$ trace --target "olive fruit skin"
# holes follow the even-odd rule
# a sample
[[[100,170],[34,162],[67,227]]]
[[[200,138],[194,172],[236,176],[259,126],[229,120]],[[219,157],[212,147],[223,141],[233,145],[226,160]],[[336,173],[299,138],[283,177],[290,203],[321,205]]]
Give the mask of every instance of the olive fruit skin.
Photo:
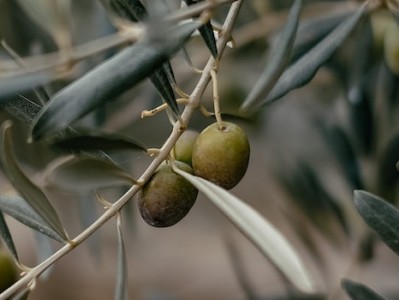
[[[220,186],[228,190],[236,186],[245,174],[247,169],[250,155],[250,147],[248,139],[244,131],[238,126],[232,123],[226,122],[222,122],[221,126],[217,123],[212,124],[203,130],[197,138],[193,150],[192,162],[195,175],[199,176]]]
[[[17,273],[15,265],[11,258],[5,251],[1,250],[0,251],[0,294],[4,291],[17,281],[18,276]]]
[[[199,191],[181,176],[175,173],[169,164],[162,163],[144,187],[140,195],[138,204],[140,213],[145,222],[154,227],[168,227],[174,225],[186,216],[194,204]],[[192,167],[184,163],[176,161],[175,163],[178,168],[184,171],[193,174]]]
[[[399,75],[399,26],[396,22],[392,22],[387,28],[385,32],[384,39],[384,54],[385,60],[388,66],[391,70],[391,71],[397,75]]]
[[[197,131],[191,130],[186,130],[179,138],[176,143],[174,147],[174,155],[175,159],[181,162],[183,162],[191,166],[192,164],[192,154],[195,141],[199,134]]]

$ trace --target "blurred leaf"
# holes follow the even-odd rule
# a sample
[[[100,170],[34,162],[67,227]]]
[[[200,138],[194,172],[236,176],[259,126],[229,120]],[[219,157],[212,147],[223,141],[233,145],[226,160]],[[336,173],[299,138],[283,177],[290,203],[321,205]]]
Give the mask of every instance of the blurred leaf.
[[[121,16],[134,22],[143,21],[148,17],[148,14],[145,8],[142,3],[138,0],[104,0],[110,2],[110,6],[114,9],[117,14]]]
[[[297,31],[299,18],[302,5],[302,1],[299,0],[294,2],[287,18],[287,21],[284,28],[278,38],[277,42],[272,47],[270,57],[268,58],[266,67],[255,85],[251,90],[244,102],[242,107],[246,110],[255,110],[264,104],[266,98],[269,93],[286,67],[289,62],[291,52],[294,44],[295,36]]]
[[[62,139],[58,139],[52,143],[55,146],[61,148],[65,150],[80,151],[85,150],[117,150],[122,149],[137,150],[146,151],[147,148],[137,141],[126,136],[119,135],[114,133],[100,132],[99,131],[93,132],[83,129],[79,129],[78,134],[74,136],[67,137]]]
[[[296,168],[288,169],[282,169],[277,175],[282,184],[284,189],[291,195],[295,205],[306,215],[318,231],[319,231],[335,245],[339,244],[339,235],[337,235],[337,227],[345,233],[348,233],[348,225],[342,209],[337,200],[328,191],[320,180],[319,176],[309,163],[301,161]]]
[[[310,81],[314,76],[318,70],[332,55],[338,47],[340,47],[345,40],[356,26],[363,15],[366,5],[366,3],[360,6],[357,11],[343,22],[328,35],[319,43],[299,59],[284,72],[268,96],[265,103],[270,103],[279,99],[292,90],[301,87]]]
[[[55,80],[57,77],[56,73],[52,70],[44,70],[40,71],[34,70],[30,70],[28,71],[24,71],[11,75],[4,77],[0,77],[0,102],[5,102],[12,101],[8,96],[13,96],[18,93],[26,91],[49,83]]]
[[[8,112],[12,116],[16,119],[24,123],[29,127],[36,116],[37,116],[41,108],[42,107],[25,97],[20,96],[14,98],[11,100],[0,104],[2,108]]]
[[[18,196],[6,196],[2,195],[4,196],[0,196],[0,210],[14,218],[25,225],[50,237],[60,242],[64,242],[65,240],[63,236],[61,236],[51,228],[43,218],[22,198]]]
[[[162,98],[171,108],[176,115],[178,114],[178,107],[175,96],[174,91],[171,84],[174,80],[173,72],[169,60],[162,65],[162,67],[154,71],[154,73],[150,75],[150,79],[153,84]],[[102,3],[109,1],[111,7],[118,16],[129,20],[133,22],[147,21],[148,17],[147,10],[139,0],[106,0]]]
[[[399,213],[398,209],[383,199],[365,191],[358,190],[354,192],[354,202],[357,209],[368,226],[375,231],[384,242],[387,245],[397,254],[399,255]]]
[[[342,12],[341,11],[337,13],[331,12],[324,15],[318,16],[314,18],[302,21],[301,22],[298,27],[294,44],[293,49],[291,55],[291,62],[296,60],[315,45],[343,21],[353,13],[348,11]]]
[[[179,111],[179,110],[174,91],[170,83],[169,78],[167,74],[163,68],[154,71],[154,72],[151,76],[150,74],[150,79],[154,86],[155,86],[163,101],[167,103],[171,108],[173,112],[177,115]],[[164,63],[163,66],[165,65]]]
[[[189,174],[176,168],[175,172],[179,174],[192,184],[200,191],[205,194],[212,203],[225,214],[228,219],[274,264],[278,267],[287,278],[299,289],[305,292],[314,292],[313,282],[309,274],[298,255],[286,239],[279,231],[254,209],[230,193],[214,184],[203,179]]]
[[[181,25],[164,28],[158,28],[156,33],[154,28],[150,29],[146,38],[127,48],[72,83],[55,95],[40,113],[33,125],[31,134],[34,139],[39,139],[45,134],[54,133],[65,128],[72,122],[80,118],[100,105],[125,91],[152,74],[163,63],[168,60],[170,56],[182,47],[182,46],[200,24],[199,22],[192,22]]]
[[[346,279],[343,279],[341,283],[342,287],[350,297],[353,300],[384,300],[385,298],[379,295],[371,289],[365,285]]]
[[[399,4],[397,0],[387,0],[386,3],[387,6],[390,11],[394,17],[397,23],[399,24]]]
[[[135,180],[121,168],[115,164],[110,162],[90,157],[83,157],[67,156],[69,157],[57,160],[51,164],[46,172],[46,178],[48,182],[66,190],[75,191],[93,191],[100,188],[113,187],[119,185],[131,185],[135,183]]]
[[[211,53],[214,58],[217,58],[218,54],[217,46],[216,41],[213,30],[213,28],[210,21],[207,22],[207,23],[202,26],[198,29],[204,41]],[[189,6],[203,1],[204,0],[184,0],[185,3]]]
[[[36,252],[37,258],[40,263],[43,262],[51,256],[54,252],[50,239],[48,237],[38,233],[39,232],[35,232],[34,236],[35,238],[37,250]],[[40,275],[40,279],[44,280],[48,279],[54,268],[54,264],[52,266],[48,268]]]
[[[350,56],[344,63],[350,64],[350,68],[344,69],[347,74],[341,77],[348,77],[346,84],[346,92],[349,103],[350,115],[351,124],[355,133],[353,139],[357,141],[363,153],[369,153],[373,144],[373,133],[375,125],[373,115],[373,109],[372,104],[375,96],[373,88],[376,82],[372,75],[372,69],[374,66],[375,56],[373,44],[374,43],[371,25],[369,18],[364,18],[360,23],[359,29],[354,37],[354,46],[353,50],[356,54],[354,57]]]
[[[118,245],[118,254],[117,269],[116,284],[115,295],[114,300],[128,300],[127,281],[128,277],[126,256],[125,249],[124,241],[122,231],[121,217],[119,213],[117,216]]]
[[[60,221],[56,212],[41,189],[32,182],[29,179],[21,170],[16,161],[12,140],[11,132],[12,122],[10,121],[6,121],[1,125],[0,142],[0,158],[4,171],[16,190],[22,195],[32,208],[39,214],[52,230],[54,230],[64,241],[68,240],[67,234]]]
[[[12,254],[16,261],[18,261],[19,260],[16,248],[14,243],[10,232],[1,209],[0,210],[0,235],[3,240],[7,246],[11,254]]]
[[[23,289],[11,298],[13,299],[11,300],[27,300],[30,293],[30,287],[28,287]]]

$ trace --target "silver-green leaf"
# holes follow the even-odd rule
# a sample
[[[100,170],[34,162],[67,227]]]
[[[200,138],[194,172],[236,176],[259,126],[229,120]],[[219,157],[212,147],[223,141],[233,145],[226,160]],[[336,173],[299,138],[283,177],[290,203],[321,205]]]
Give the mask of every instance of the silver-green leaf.
[[[31,132],[32,139],[38,139],[46,134],[50,134],[62,130],[100,105],[114,98],[152,74],[158,68],[169,59],[169,57],[179,50],[191,35],[201,24],[200,22],[189,22],[181,25],[163,28],[149,28],[146,38],[125,49],[89,72],[63,89],[54,96],[41,111],[35,120]]]
[[[273,262],[289,280],[299,289],[308,293],[314,292],[314,285],[310,275],[299,256],[283,235],[270,223],[254,209],[227,191],[212,183],[201,178],[194,176],[175,168],[175,172],[183,177],[197,188],[201,192],[206,195],[211,202],[226,215],[227,218],[268,258]]]
[[[50,165],[46,173],[46,179],[49,183],[69,191],[94,191],[101,188],[111,187],[123,185],[131,185],[135,183],[135,180],[125,171],[117,165],[108,161],[86,156],[81,157],[71,156],[57,160]]]
[[[362,4],[353,15],[349,17],[314,47],[300,58],[294,64],[287,68],[271,91],[267,98],[265,104],[270,103],[279,99],[292,90],[301,87],[310,81],[314,76],[318,70],[332,55],[342,44],[356,26],[363,15],[365,10],[366,4]]]
[[[24,198],[35,211],[39,214],[52,230],[56,232],[64,241],[68,240],[67,234],[55,210],[42,190],[31,181],[23,172],[17,163],[13,146],[11,129],[12,125],[12,121],[6,121],[1,125],[0,138],[0,159],[5,172],[8,178],[15,188]]]
[[[343,288],[350,297],[353,300],[385,300],[385,298],[381,296],[371,289],[363,284],[352,281],[347,279],[343,279],[341,283],[341,284]]]
[[[10,232],[1,209],[0,210],[0,235],[12,255],[14,256],[15,260],[19,261],[18,260],[18,256],[17,251]]]
[[[6,196],[2,195],[4,196],[0,196],[0,210],[6,214],[14,218],[23,224],[39,232],[48,236],[53,239],[61,242],[65,241],[64,237],[60,235],[50,227],[46,221],[22,198],[18,196]]]
[[[263,103],[289,62],[291,52],[293,47],[298,26],[299,18],[302,5],[302,0],[296,0],[293,4],[287,19],[288,20],[277,41],[272,48],[270,56],[267,61],[267,65],[259,79],[245,100],[242,106],[243,110],[251,110],[253,111],[259,108]]]
[[[399,255],[399,210],[391,204],[383,199],[365,191],[358,190],[354,192],[354,199],[355,205],[361,216],[369,227],[375,231],[387,246],[389,246],[395,253]]]

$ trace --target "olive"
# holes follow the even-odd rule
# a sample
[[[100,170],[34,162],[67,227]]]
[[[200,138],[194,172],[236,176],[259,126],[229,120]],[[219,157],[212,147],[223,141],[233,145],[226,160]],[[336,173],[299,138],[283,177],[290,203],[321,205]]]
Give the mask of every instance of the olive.
[[[199,134],[197,131],[191,130],[186,130],[179,138],[176,143],[174,147],[174,156],[176,160],[183,162],[191,166],[192,164],[192,153],[194,144],[196,139]]]
[[[140,213],[145,222],[154,227],[166,227],[174,225],[186,216],[194,204],[198,193],[198,190],[181,176],[174,172],[171,165],[163,162],[143,188],[140,194],[138,204]],[[182,162],[176,161],[176,165],[179,169],[192,174],[193,172],[190,166]]]
[[[392,22],[387,28],[384,37],[384,54],[385,60],[388,66],[391,70],[391,71],[397,75],[399,75],[399,26],[396,22]]]
[[[6,251],[0,250],[0,293],[4,291],[17,281],[18,276],[17,274],[16,267],[13,261]]]
[[[203,130],[197,138],[193,149],[192,162],[195,175],[208,180],[226,189],[230,189],[237,185],[245,174],[247,169],[250,155],[250,147],[248,139],[244,131],[238,126],[232,123],[226,122],[222,122],[221,124],[217,123],[212,124]]]

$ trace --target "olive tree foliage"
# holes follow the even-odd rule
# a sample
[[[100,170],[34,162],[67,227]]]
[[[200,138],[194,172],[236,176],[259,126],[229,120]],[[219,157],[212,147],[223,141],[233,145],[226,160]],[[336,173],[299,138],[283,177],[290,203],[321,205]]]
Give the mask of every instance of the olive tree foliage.
[[[2,48],[0,52],[0,104],[3,116],[0,131],[0,159],[3,172],[15,192],[0,195],[0,236],[22,275],[14,284],[0,294],[0,299],[26,299],[50,272],[46,272],[61,259],[89,240],[90,236],[111,220],[116,219],[117,251],[118,259],[114,299],[127,299],[127,272],[123,220],[129,216],[123,213],[164,162],[199,191],[247,237],[296,290],[311,297],[316,291],[312,274],[299,253],[276,227],[246,202],[212,182],[180,169],[176,163],[173,149],[180,136],[188,129],[194,113],[199,112],[221,124],[228,118],[249,120],[272,103],[281,99],[310,82],[322,66],[331,68],[344,85],[349,109],[350,128],[320,126],[322,132],[348,184],[355,191],[353,203],[344,203],[327,192],[314,166],[302,161],[296,173],[289,177],[280,175],[281,183],[309,217],[325,213],[336,220],[347,235],[351,235],[351,221],[345,213],[348,206],[354,206],[367,225],[394,251],[398,253],[398,213],[394,205],[399,176],[396,169],[398,158],[398,134],[391,129],[398,98],[399,47],[399,13],[397,0],[333,1],[342,8],[331,14],[327,11],[316,17],[301,17],[301,13],[320,1],[296,1],[191,0],[166,2],[131,0],[75,1],[54,0],[16,1],[0,0],[0,33],[2,37]],[[234,114],[224,114],[218,92],[218,71],[223,65],[226,47],[232,47],[227,54],[241,49],[233,36],[245,23],[260,29],[252,38],[267,38],[269,42],[264,68]],[[148,119],[158,114],[166,114],[170,122],[169,135],[159,149],[146,145],[132,136],[103,130],[101,125],[108,116],[107,109],[112,108],[129,91],[149,79],[160,103],[144,102],[142,96],[128,100],[140,102],[140,110],[131,113]],[[71,237],[48,191],[52,187],[77,192],[84,202],[89,195],[97,200],[104,209],[101,215],[93,216],[81,205],[82,214],[91,219],[78,235]],[[50,245],[41,264],[28,268],[20,259],[7,221],[9,216],[39,233],[38,243]],[[193,76],[199,71],[191,60],[187,47],[200,36],[208,57],[192,91],[183,91],[178,82],[185,76],[182,68],[173,60],[176,55],[185,56],[186,66]],[[113,158],[114,150],[132,151],[132,155],[148,155],[152,160],[140,177],[136,177]],[[36,171],[45,176],[46,184],[33,179],[24,168],[24,164],[36,165],[33,157],[18,158],[25,148],[37,147],[51,158]],[[383,299],[366,286],[344,278],[342,287],[352,299]],[[272,28],[261,28],[262,20],[244,17],[242,11],[248,6],[267,11],[265,18],[284,13],[285,19]],[[378,157],[374,162],[375,178],[365,180],[361,159],[375,157],[376,152]],[[104,27],[100,36],[88,33],[89,38],[74,40],[72,28],[84,29]],[[213,112],[206,111],[203,97],[208,85],[213,93]],[[124,193],[116,199],[108,199],[104,189],[115,188]],[[359,240],[358,260],[364,260],[361,240],[371,236],[368,230]],[[344,48],[352,52],[351,61],[336,54]],[[383,110],[374,113],[374,98],[380,99]],[[371,189],[390,203],[362,189]],[[375,240],[367,246],[374,248]],[[320,298],[332,297],[327,293]],[[348,40],[355,41],[349,47]]]

